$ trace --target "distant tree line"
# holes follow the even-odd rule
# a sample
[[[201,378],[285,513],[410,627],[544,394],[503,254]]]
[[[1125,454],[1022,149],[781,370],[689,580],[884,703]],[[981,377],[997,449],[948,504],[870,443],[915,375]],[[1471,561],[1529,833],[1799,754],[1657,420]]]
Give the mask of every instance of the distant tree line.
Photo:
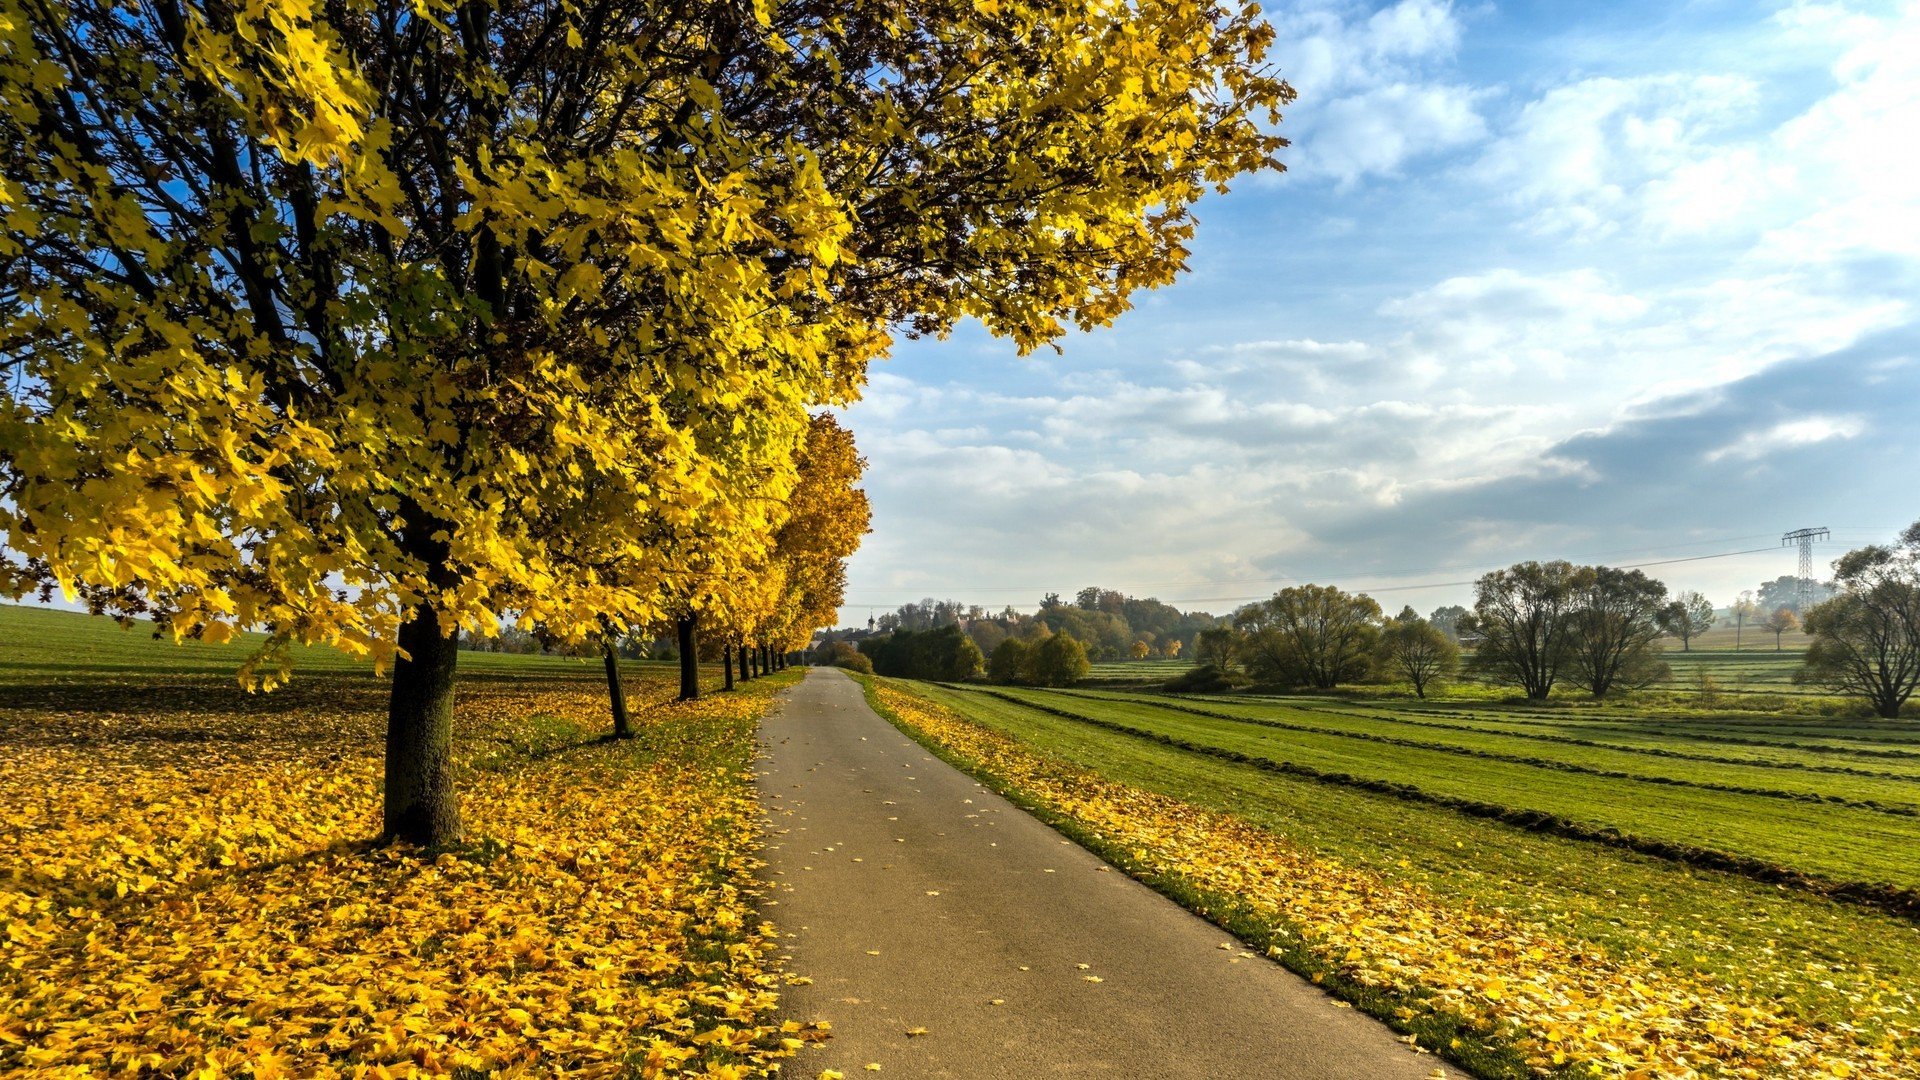
[[[997,611],[952,600],[925,599],[877,616],[874,629],[878,634],[925,631],[951,625],[960,627],[973,641],[983,656],[991,656],[1004,641],[1064,632],[1081,643],[1090,661],[1106,662],[1127,659],[1174,658],[1190,654],[1197,636],[1223,620],[1203,611],[1184,612],[1155,598],[1134,598],[1115,590],[1088,586],[1066,601],[1057,593],[1047,593],[1035,613],[1022,613],[1009,606]]]
[[[1362,682],[1402,682],[1420,696],[1463,673],[1542,701],[1558,688],[1573,687],[1594,698],[1660,683],[1672,675],[1662,655],[1663,638],[1675,638],[1683,651],[1724,619],[1740,632],[1749,624],[1772,635],[1779,650],[1785,634],[1802,629],[1813,639],[1796,680],[1862,700],[1881,716],[1896,717],[1920,686],[1920,521],[1891,545],[1860,548],[1835,562],[1832,582],[1806,582],[1784,575],[1740,596],[1723,614],[1699,591],[1670,595],[1666,585],[1638,570],[1558,561],[1526,561],[1482,575],[1474,584],[1474,606],[1443,605],[1424,617],[1408,606],[1389,619],[1374,598],[1315,583],[1289,587],[1222,618],[1100,588],[1082,589],[1070,603],[1050,593],[1033,615],[929,599],[879,616],[876,632],[837,631],[823,642],[819,660],[900,677],[1059,686],[1085,679],[1093,661],[1185,656],[1196,664],[1166,685],[1171,690],[1208,692],[1247,686],[1324,691]]]
[[[884,676],[942,681],[965,681],[979,678],[984,673],[985,661],[980,649],[957,624],[949,624],[932,629],[918,630],[900,629],[861,641],[858,650],[871,662],[873,673]]]
[[[984,656],[972,636],[954,623],[923,630],[898,629],[861,639],[857,647],[845,641],[828,642],[822,655],[824,662],[885,676],[940,681],[967,681],[985,678],[998,683],[1064,687],[1087,677],[1091,667],[1085,646],[1070,633],[1050,631],[1044,623],[1034,622],[1028,628],[1028,636],[1004,638],[989,657]]]

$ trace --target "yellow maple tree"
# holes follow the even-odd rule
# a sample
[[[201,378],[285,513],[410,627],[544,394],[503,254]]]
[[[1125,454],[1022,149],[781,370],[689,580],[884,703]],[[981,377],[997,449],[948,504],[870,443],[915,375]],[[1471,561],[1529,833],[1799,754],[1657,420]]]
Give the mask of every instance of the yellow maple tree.
[[[1250,3],[1170,0],[1076,6],[966,0],[502,5],[472,0],[0,3],[0,344],[0,595],[59,587],[117,615],[150,614],[177,636],[223,639],[252,626],[274,635],[248,674],[267,684],[285,676],[286,642],[328,642],[394,666],[382,831],[410,841],[441,843],[461,833],[448,752],[459,633],[491,634],[508,615],[570,640],[657,620],[681,566],[635,537],[713,532],[732,505],[703,423],[849,400],[891,328],[937,335],[968,316],[1030,350],[1065,330],[1103,324],[1182,268],[1196,199],[1241,172],[1275,166],[1277,108],[1293,93],[1264,66],[1272,31]]]

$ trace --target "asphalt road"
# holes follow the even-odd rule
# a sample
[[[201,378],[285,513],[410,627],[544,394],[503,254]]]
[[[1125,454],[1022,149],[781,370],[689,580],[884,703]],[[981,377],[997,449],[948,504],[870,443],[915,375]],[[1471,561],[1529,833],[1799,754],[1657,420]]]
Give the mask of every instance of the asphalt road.
[[[781,930],[790,969],[813,983],[785,989],[783,1010],[792,1019],[831,1021],[833,1038],[804,1050],[787,1075],[813,1079],[829,1068],[859,1078],[870,1063],[897,1077],[1355,1078],[1393,1080],[1431,1077],[1439,1061],[1413,1052],[1382,1024],[1350,1009],[1094,856],[932,756],[867,708],[857,684],[838,670],[815,668],[763,724],[762,796],[770,814],[768,915]]]

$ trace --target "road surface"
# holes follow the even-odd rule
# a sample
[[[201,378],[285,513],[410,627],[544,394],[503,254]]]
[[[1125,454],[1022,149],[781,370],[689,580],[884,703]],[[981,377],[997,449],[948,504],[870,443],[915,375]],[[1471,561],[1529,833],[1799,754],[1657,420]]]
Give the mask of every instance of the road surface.
[[[787,1074],[812,1079],[831,1068],[855,1079],[872,1062],[894,1077],[1012,1078],[1041,1077],[1265,1078],[1413,1080],[1433,1076],[1438,1060],[1414,1052],[1383,1025],[1332,998],[1107,864],[929,754],[871,711],[855,682],[837,669],[815,668],[763,724],[760,790],[769,813],[767,914],[780,928],[790,970],[813,981],[785,989],[783,1010],[791,1019],[831,1021],[833,1038],[803,1050]]]

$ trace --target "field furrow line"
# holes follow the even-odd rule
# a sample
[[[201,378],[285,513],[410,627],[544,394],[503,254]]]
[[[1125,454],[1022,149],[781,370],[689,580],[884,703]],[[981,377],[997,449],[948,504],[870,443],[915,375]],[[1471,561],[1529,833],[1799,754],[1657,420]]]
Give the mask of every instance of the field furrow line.
[[[1878,910],[1920,922],[1920,891],[1885,883],[1838,880],[1731,852],[1649,837],[1577,821],[1549,811],[1532,810],[1437,793],[1411,785],[1330,771],[1195,742],[1030,701],[989,689],[942,683],[948,689],[979,694],[1089,726],[1274,773],[1453,810],[1467,816],[1496,821],[1533,832],[1606,845],[1700,869],[1718,871]]]

